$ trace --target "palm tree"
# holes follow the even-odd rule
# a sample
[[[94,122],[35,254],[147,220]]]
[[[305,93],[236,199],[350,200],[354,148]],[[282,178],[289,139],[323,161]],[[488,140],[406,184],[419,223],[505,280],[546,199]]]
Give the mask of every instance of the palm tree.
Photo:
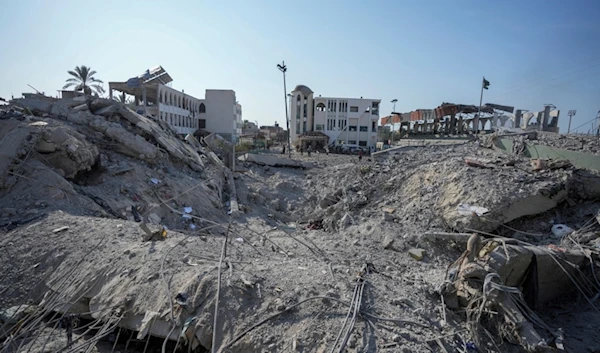
[[[104,89],[102,85],[100,85],[104,82],[93,77],[97,72],[86,66],[76,66],[74,71],[68,71],[69,74],[74,76],[66,80],[67,84],[62,89],[66,89],[70,87],[75,86],[74,91],[83,91],[87,95],[91,95],[92,91],[99,95],[104,93]]]
[[[124,104],[129,104],[133,101],[132,100],[128,98],[124,92],[120,94],[122,95],[118,95],[115,99],[117,101]]]

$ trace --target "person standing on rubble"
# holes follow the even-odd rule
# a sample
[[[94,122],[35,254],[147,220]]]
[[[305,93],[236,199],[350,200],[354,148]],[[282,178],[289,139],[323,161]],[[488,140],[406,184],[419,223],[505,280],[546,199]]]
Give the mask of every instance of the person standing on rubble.
[[[310,158],[312,150],[312,145],[309,145],[307,149],[307,153]]]
[[[361,148],[360,150],[359,148],[358,155],[359,162],[362,161],[362,157],[363,153]]]
[[[301,155],[303,155],[304,149],[304,147],[302,146],[300,146],[300,151]]]

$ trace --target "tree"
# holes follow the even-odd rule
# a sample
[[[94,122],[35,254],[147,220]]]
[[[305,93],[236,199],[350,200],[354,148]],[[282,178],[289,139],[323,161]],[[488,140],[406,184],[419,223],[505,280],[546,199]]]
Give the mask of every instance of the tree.
[[[122,93],[115,98],[114,99],[119,102],[125,104],[129,104],[133,102],[130,98],[129,99],[123,91],[123,93]]]
[[[66,80],[66,85],[62,88],[65,89],[75,86],[73,91],[83,91],[87,95],[91,95],[93,92],[99,95],[104,93],[104,89],[102,85],[103,81],[100,80],[93,77],[97,72],[86,66],[76,66],[74,71],[67,71],[72,77]]]

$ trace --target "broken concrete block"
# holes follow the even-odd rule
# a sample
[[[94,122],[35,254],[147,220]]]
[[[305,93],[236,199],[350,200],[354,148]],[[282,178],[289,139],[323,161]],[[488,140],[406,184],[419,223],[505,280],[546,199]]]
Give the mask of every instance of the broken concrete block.
[[[351,217],[347,212],[342,218],[339,223],[341,229],[345,229],[346,228],[352,224],[352,219]]]
[[[384,212],[383,217],[384,215],[384,221],[391,222],[392,222],[397,218],[392,214]]]
[[[384,249],[393,249],[393,244],[395,240],[392,236],[388,234],[384,237],[383,246]]]
[[[96,146],[88,142],[83,135],[66,125],[55,128],[50,128],[44,131],[41,141],[35,146],[46,150],[46,153],[54,153],[53,158],[49,158],[48,161],[55,169],[59,169],[63,171],[66,178],[73,178],[79,171],[90,170],[97,161],[99,157],[99,152]],[[56,146],[55,151],[51,152],[53,146]]]
[[[426,253],[425,249],[411,248],[408,252],[410,256],[414,258],[415,260],[419,261],[423,260],[424,257]]]
[[[15,161],[27,136],[31,132],[27,129],[21,127],[17,127],[4,134],[4,137],[0,141],[0,188],[3,185],[10,167]]]
[[[89,109],[88,105],[84,103],[85,104],[78,105],[72,108],[71,111],[72,112],[89,111]]]
[[[119,103],[113,100],[104,98],[96,98],[89,104],[90,108],[94,113],[96,115],[103,115],[96,112],[99,110],[104,109],[111,106],[118,108]]]
[[[308,165],[299,161],[294,160],[285,158],[281,158],[269,155],[255,154],[248,153],[239,157],[239,160],[247,162],[251,162],[260,165],[265,165],[273,167],[280,167],[303,168],[308,168]]]
[[[472,158],[466,158],[464,159],[466,164],[473,167],[477,167],[486,169],[490,169],[494,168],[494,165],[493,165],[491,160],[487,159],[479,158],[474,158],[470,157]]]
[[[13,100],[14,103],[27,109],[32,112],[36,111],[44,113],[50,113],[53,103],[53,102],[49,100],[40,100],[32,98],[24,98],[18,99]]]
[[[52,153],[56,151],[57,147],[55,143],[50,142],[46,141],[43,139],[39,139],[35,147],[36,151],[40,153]]]
[[[395,208],[387,207],[382,208],[383,212],[390,214],[393,214],[395,212]]]
[[[118,112],[118,107],[115,105],[111,105],[94,111],[94,115],[98,115],[106,117],[109,117]]]
[[[65,116],[67,119],[69,121],[79,125],[88,125],[90,122],[93,116],[89,111],[80,111],[76,112],[68,112]]]
[[[80,105],[86,103],[87,99],[84,95],[79,97],[77,97],[66,99],[62,99],[55,102],[52,106],[50,113],[57,116],[66,117],[68,116],[72,107]]]

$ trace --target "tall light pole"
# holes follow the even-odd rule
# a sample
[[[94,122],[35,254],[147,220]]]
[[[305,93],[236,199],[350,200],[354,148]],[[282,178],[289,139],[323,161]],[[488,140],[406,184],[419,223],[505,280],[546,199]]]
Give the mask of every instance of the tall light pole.
[[[278,69],[282,72],[283,76],[284,88],[284,100],[286,112],[286,122],[287,134],[288,156],[291,160],[291,135],[289,123],[289,119],[287,101],[286,77],[286,75],[287,67],[284,62],[283,60],[281,64],[277,64]]]
[[[394,136],[394,123],[393,118],[394,114],[396,111],[395,106],[396,108],[396,103],[399,101],[396,99],[394,99],[390,102],[393,103],[393,110],[391,118],[392,125],[391,138],[391,145],[393,144]]]
[[[569,119],[568,130],[567,134],[571,133],[570,132],[572,116],[575,116],[576,114],[576,110],[569,110],[568,113]]]
[[[480,100],[478,108],[477,118],[475,122],[476,124],[474,131],[475,129],[475,134],[477,135],[478,133],[479,123],[481,111],[483,92],[484,89],[489,89],[490,82],[485,79],[485,77],[483,77],[481,89]]]

